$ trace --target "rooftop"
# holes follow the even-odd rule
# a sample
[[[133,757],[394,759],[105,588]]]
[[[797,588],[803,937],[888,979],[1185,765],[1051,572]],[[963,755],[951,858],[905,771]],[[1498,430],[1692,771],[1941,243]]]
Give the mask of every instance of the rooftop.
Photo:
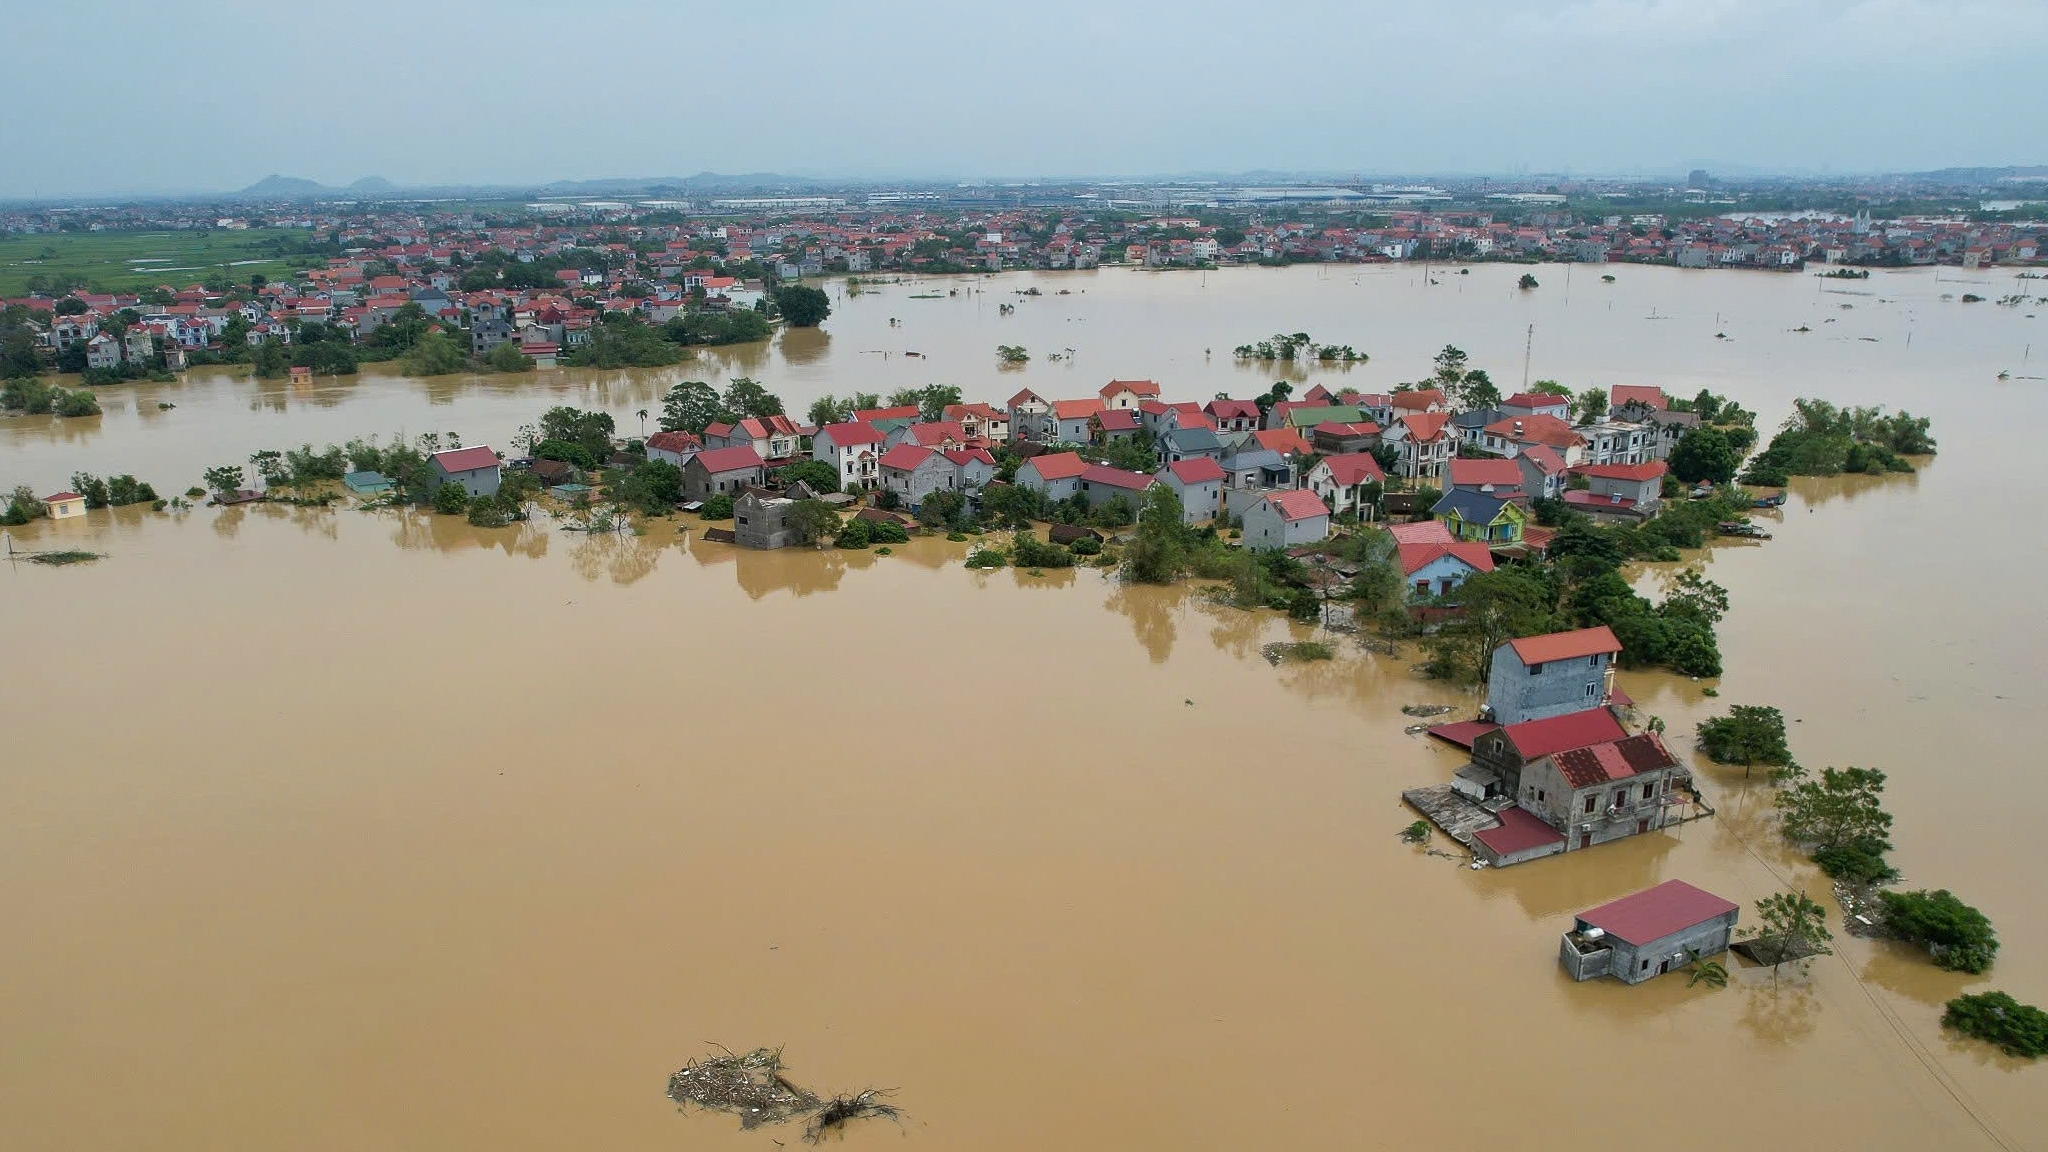
[[[1516,639],[1508,642],[1517,657],[1526,666],[1605,653],[1620,653],[1622,646],[1609,627],[1601,625],[1596,627]]]
[[[1737,905],[1680,880],[1674,879],[1579,914],[1577,920],[1632,945],[1644,945],[1737,910]]]

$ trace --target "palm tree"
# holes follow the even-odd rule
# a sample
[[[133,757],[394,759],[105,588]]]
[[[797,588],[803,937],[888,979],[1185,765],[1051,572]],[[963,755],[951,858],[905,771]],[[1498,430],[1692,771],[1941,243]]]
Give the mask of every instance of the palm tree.
[[[1688,988],[1703,982],[1713,988],[1723,988],[1728,984],[1729,974],[1725,966],[1717,961],[1703,958],[1696,950],[1688,949],[1688,954],[1690,958]]]
[[[645,436],[645,427],[649,414],[647,409],[643,408],[638,410],[636,414],[642,426],[643,440]]]

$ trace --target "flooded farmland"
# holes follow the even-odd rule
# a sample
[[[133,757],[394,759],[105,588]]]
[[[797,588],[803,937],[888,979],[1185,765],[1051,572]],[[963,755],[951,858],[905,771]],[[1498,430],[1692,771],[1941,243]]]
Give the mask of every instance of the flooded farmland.
[[[1950,888],[1992,916],[2005,947],[1986,977],[1944,973],[1899,946],[1846,939],[1804,979],[1739,969],[1728,988],[1569,982],[1554,957],[1571,913],[1675,876],[1748,905],[1786,884],[1826,887],[1760,820],[1767,793],[1694,757],[1719,818],[1508,870],[1471,872],[1400,842],[1400,788],[1446,777],[1461,758],[1404,730],[1404,703],[1475,703],[1347,642],[1332,663],[1268,667],[1259,645],[1303,633],[1277,617],[1218,609],[1185,588],[1122,588],[1098,572],[967,572],[963,545],[922,539],[891,554],[740,553],[664,523],[640,537],[472,527],[447,517],[257,506],[162,516],[127,509],[13,531],[19,543],[104,551],[96,565],[0,568],[0,698],[9,702],[0,767],[1,1114],[16,1148],[763,1149],[795,1132],[741,1131],[729,1116],[678,1116],[661,1091],[669,1073],[712,1045],[777,1045],[806,1085],[894,1088],[908,1119],[851,1130],[848,1144],[980,1149],[1346,1147],[1572,1149],[1611,1107],[1683,1150],[1767,1134],[1821,1148],[2048,1148],[2048,1073],[1942,1034],[1941,1003],[1967,989],[2048,1002],[2048,919],[2038,898],[2046,624],[2032,597],[2048,548],[1999,503],[2047,425],[2041,319],[1944,295],[2012,292],[2010,273],[1882,273],[1844,288],[1807,276],[1543,266],[1539,291],[1514,292],[1515,267],[1399,267],[1003,276],[887,286],[836,301],[827,326],[663,371],[414,380],[374,375],[305,390],[220,376],[103,391],[100,419],[0,419],[0,481],[56,488],[75,470],[135,473],[168,493],[258,449],[404,430],[499,442],[555,402],[606,407],[629,433],[675,379],[753,375],[800,412],[813,395],[956,382],[970,399],[1089,394],[1109,377],[1152,376],[1176,399],[1260,392],[1274,375],[1231,360],[1231,345],[1297,329],[1372,353],[1370,364],[1296,378],[1384,389],[1454,342],[1504,385],[1537,378],[1729,393],[1774,425],[1799,394],[1931,414],[1943,453],[1915,476],[1799,482],[1766,543],[1720,546],[1700,557],[1731,595],[1718,700],[1680,677],[1623,672],[1621,685],[1678,734],[1731,702],[1781,705],[1802,762],[1885,768],[1906,885]],[[1022,370],[996,369],[997,342],[1033,351]]]

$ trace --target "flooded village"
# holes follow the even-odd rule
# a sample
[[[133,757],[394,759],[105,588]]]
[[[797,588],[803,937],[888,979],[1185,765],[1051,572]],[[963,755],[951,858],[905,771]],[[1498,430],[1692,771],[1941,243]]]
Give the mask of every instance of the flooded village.
[[[18,550],[88,549],[95,563],[6,570],[9,723],[0,912],[21,931],[0,999],[12,1035],[0,1106],[39,1147],[429,1144],[454,1147],[763,1147],[765,1135],[675,1112],[650,1091],[707,1045],[780,1047],[803,1081],[898,1089],[902,1138],[955,1146],[1576,1146],[1582,1104],[1550,1095],[1472,1109],[1470,1068],[1506,1036],[1560,1042],[1627,1066],[1689,1066],[1754,1129],[1865,1147],[2032,1147],[2048,1124],[2038,1066],[1941,1027],[1949,999],[1993,988],[2048,1001],[2048,938],[2022,845],[2045,792],[2026,752],[2045,736],[2032,585],[2048,545],[1989,514],[2045,416],[2033,310],[1961,304],[2031,292],[2010,268],[1882,269],[1866,280],[1633,266],[1543,269],[1380,265],[1013,272],[829,287],[831,318],[656,367],[257,378],[227,367],[97,388],[100,416],[0,419],[0,477],[56,499],[47,516],[7,529]],[[1694,733],[1738,704],[1780,708],[1799,764],[1883,769],[1897,889],[1950,888],[1994,919],[2002,946],[1989,973],[1946,971],[1909,943],[1850,933],[1828,877],[1779,831],[1773,773],[1707,756]],[[1941,450],[1903,470],[1703,486],[1672,474],[1702,392],[1752,413],[1753,459],[1804,397],[1930,416]],[[364,468],[326,505],[239,499],[204,473],[262,450],[427,434],[426,468],[471,505],[513,485],[533,511],[507,523],[388,499]],[[1703,536],[1571,576],[1648,606],[1592,608],[1562,594],[1536,631],[1456,631],[1467,582],[1583,561],[1591,528],[1625,539],[1712,507]],[[599,467],[544,455],[537,425],[555,408],[609,416],[605,448],[674,467],[680,512],[591,521],[620,496]],[[1834,951],[1778,973],[1723,952],[1758,926],[1757,902],[1796,891],[1826,905]],[[680,385],[756,379],[787,411],[664,421]],[[73,474],[138,477],[190,503],[77,509]],[[1662,610],[1705,580],[1726,595],[1698,652]],[[1233,603],[1210,555],[1267,555],[1261,604]],[[1298,331],[1370,357],[1265,359],[1238,345]],[[1154,539],[1181,553],[1170,580],[1131,579]],[[1346,610],[1371,571],[1394,573],[1373,620]],[[117,1107],[97,1099],[112,1065],[150,1070]],[[1327,644],[1331,659],[1266,661],[1269,649]],[[1279,1097],[1242,1087],[1285,1060]],[[938,383],[929,405],[882,402]]]

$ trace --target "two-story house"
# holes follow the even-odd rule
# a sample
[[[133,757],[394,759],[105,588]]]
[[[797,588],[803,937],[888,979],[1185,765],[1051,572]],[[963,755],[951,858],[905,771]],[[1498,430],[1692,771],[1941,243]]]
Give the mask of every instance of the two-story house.
[[[1383,443],[1394,446],[1397,453],[1396,473],[1409,480],[1438,480],[1454,453],[1453,438],[1448,431],[1449,417],[1441,412],[1412,412],[1398,417],[1383,434]]]
[[[1371,453],[1359,452],[1350,454],[1327,456],[1316,462],[1306,475],[1306,487],[1321,497],[1334,515],[1354,514],[1365,520],[1374,516],[1372,493],[1385,484],[1385,474]]]
[[[1612,630],[1604,626],[1516,639],[1500,645],[1491,656],[1488,680],[1488,704],[1496,723],[1510,725],[1604,706],[1610,698],[1612,669],[1622,647]]]
[[[761,418],[749,417],[734,423],[719,422],[706,426],[702,438],[706,448],[749,446],[765,461],[782,461],[798,455],[801,438],[798,426],[788,416],[779,414]]]
[[[1152,380],[1113,380],[1099,390],[1100,403],[1106,408],[1135,409],[1146,400],[1156,400],[1161,394],[1160,386]]]
[[[1079,477],[1089,466],[1076,452],[1041,454],[1023,462],[1015,473],[1015,484],[1038,492],[1045,502],[1053,503],[1069,499],[1079,491]]]
[[[845,422],[822,426],[812,436],[812,458],[831,465],[839,475],[841,490],[849,492],[876,488],[880,482],[879,458],[884,449],[884,436],[869,423]]]
[[[1491,547],[1503,547],[1521,542],[1528,517],[1516,501],[1503,496],[1459,488],[1445,491],[1431,511],[1434,518],[1444,523],[1455,539],[1481,542]]]
[[[1644,463],[1585,464],[1571,470],[1588,480],[1588,489],[1565,491],[1564,502],[1573,509],[1595,515],[1632,519],[1642,519],[1655,515],[1660,505],[1663,480],[1668,468],[1661,460]]]

